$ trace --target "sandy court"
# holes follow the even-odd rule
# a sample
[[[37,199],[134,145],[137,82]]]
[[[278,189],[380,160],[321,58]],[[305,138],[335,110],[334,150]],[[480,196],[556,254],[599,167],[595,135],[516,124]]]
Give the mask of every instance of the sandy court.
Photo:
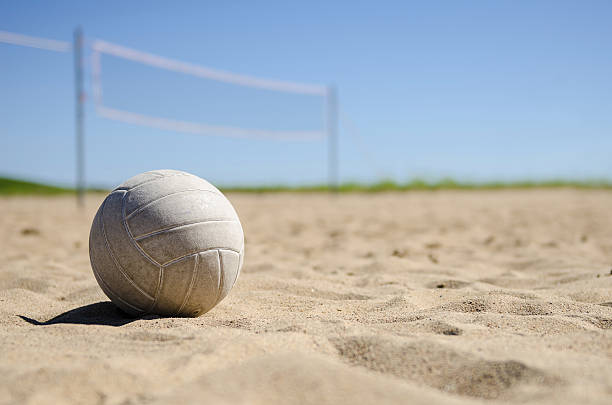
[[[245,266],[236,286],[223,302],[201,318],[131,319],[120,314],[102,293],[92,274],[87,251],[90,223],[104,195],[89,195],[84,212],[77,210],[73,197],[4,197],[0,203],[0,403],[98,403],[102,404],[229,403],[378,403],[475,403],[508,401],[524,403],[577,404],[612,403],[612,192],[606,191],[557,190],[455,191],[375,194],[229,194],[244,226],[246,238]]]

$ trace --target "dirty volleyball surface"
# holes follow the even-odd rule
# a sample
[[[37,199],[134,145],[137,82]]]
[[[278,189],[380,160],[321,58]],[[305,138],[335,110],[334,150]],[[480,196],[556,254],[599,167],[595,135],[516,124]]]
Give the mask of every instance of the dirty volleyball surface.
[[[121,315],[98,287],[90,268],[87,247],[89,228],[104,195],[88,195],[86,212],[76,212],[72,198],[13,197],[0,200],[0,403],[187,403],[191,402],[224,403],[495,403],[505,401],[539,404],[608,403],[612,394],[612,193],[603,191],[535,190],[531,191],[449,192],[330,196],[323,194],[227,195],[240,216],[245,231],[247,258],[236,285],[225,299],[200,318],[159,318],[151,315],[136,320]]]
[[[207,181],[189,173],[173,170],[156,170],[137,175],[127,180],[108,195],[98,209],[91,228],[89,241],[90,261],[96,280],[107,296],[121,309],[134,316],[149,314],[168,316],[198,316],[209,311],[228,294],[238,277],[244,256],[244,239],[242,227],[234,208],[224,195]]]

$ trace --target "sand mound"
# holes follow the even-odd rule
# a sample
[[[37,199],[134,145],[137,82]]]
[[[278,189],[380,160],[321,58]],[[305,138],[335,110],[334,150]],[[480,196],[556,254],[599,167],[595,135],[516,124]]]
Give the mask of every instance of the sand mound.
[[[451,398],[393,380],[374,375],[358,369],[352,369],[318,356],[293,355],[267,356],[254,359],[224,370],[204,375],[187,385],[176,389],[162,397],[158,403],[188,403],[194,397],[206,398],[212,403],[226,404],[241,403],[258,404],[281,403],[310,404],[332,404],[345,403],[378,404],[382,403],[403,404],[409,399],[412,404],[431,404],[432,402],[459,403]]]
[[[417,381],[446,392],[482,398],[498,398],[519,384],[537,384],[543,389],[552,389],[561,382],[558,378],[550,376],[541,371],[514,360],[486,360],[468,352],[462,352],[438,343],[417,340],[409,343],[399,342],[374,336],[357,336],[335,340],[335,344],[341,356],[347,359],[349,363],[362,366],[372,370],[393,375],[411,381]]]

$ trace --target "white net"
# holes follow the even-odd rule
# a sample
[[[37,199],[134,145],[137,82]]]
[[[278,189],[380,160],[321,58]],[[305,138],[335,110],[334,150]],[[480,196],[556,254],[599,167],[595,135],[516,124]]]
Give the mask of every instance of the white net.
[[[87,147],[96,152],[88,154],[89,180],[99,184],[111,184],[125,177],[126,172],[132,173],[156,167],[178,167],[190,171],[202,170],[202,147],[222,152],[206,154],[206,176],[213,180],[217,178],[230,185],[266,184],[281,184],[295,181],[319,183],[327,165],[331,185],[337,180],[338,120],[335,93],[332,87],[245,75],[180,61],[96,39],[85,40],[77,28],[73,42],[31,36],[0,30],[0,43],[22,46],[73,55],[74,79],[76,83],[77,187],[84,188],[85,151],[81,124],[85,123],[83,111],[88,101],[92,101],[97,116],[104,119],[88,121],[91,133],[104,135],[87,137]],[[155,142],[149,140],[159,131],[200,135],[213,137],[197,144],[183,137],[158,137]],[[134,126],[126,138],[122,123]],[[91,97],[85,97],[84,84],[91,85]],[[83,70],[91,72],[91,82],[83,79]],[[232,66],[243,64],[250,66],[249,62],[233,60]],[[327,140],[327,154],[322,149],[321,140]],[[47,96],[49,101],[58,98],[55,94]],[[102,64],[104,60],[104,87],[102,80]],[[69,94],[60,99],[70,100]],[[55,139],[52,145],[60,145]]]
[[[330,90],[325,86],[283,81],[238,74],[175,60],[100,40],[96,40],[91,43],[92,54],[91,59],[93,95],[97,114],[105,118],[131,124],[178,132],[211,136],[222,136],[236,138],[258,138],[282,140],[316,140],[326,137],[326,131],[322,129],[318,131],[278,130],[260,129],[218,125],[211,125],[197,122],[180,120],[134,112],[105,105],[103,97],[102,72],[102,55],[107,54],[115,57],[174,72],[223,83],[269,91],[321,97],[327,102]]]

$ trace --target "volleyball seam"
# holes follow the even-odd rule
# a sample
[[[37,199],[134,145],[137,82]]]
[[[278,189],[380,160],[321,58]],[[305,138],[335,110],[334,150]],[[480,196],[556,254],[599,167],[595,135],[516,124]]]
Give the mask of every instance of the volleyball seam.
[[[160,294],[163,283],[163,266],[146,253],[134,239],[130,229],[127,222],[125,214],[125,207],[126,197],[129,192],[127,191],[123,191],[121,212],[122,220],[123,225],[129,239],[132,244],[142,256],[156,266],[159,270],[159,274],[158,283],[154,294],[153,301],[151,305],[146,312],[151,312],[156,305],[159,299]]]
[[[199,254],[195,254],[197,255],[194,255],[194,266],[192,272],[192,276],[191,281],[183,301],[181,305],[177,311],[175,315],[177,315],[181,313],[189,300],[195,284],[198,277]]]
[[[174,225],[169,227],[156,230],[133,237],[136,242],[143,240],[152,236],[162,235],[168,232],[187,227],[195,225],[210,223],[237,223],[237,220],[227,219],[211,219],[207,220],[191,222]]]
[[[220,300],[221,296],[224,285],[224,283],[223,261],[220,250],[218,248],[217,251],[218,262],[219,276],[219,281],[217,298],[215,302],[215,306]]]
[[[118,268],[121,274],[127,279],[129,283],[146,297],[153,300],[154,298],[143,290],[143,289],[136,284],[135,281],[130,278],[118,261],[115,256],[112,249],[107,237],[106,230],[104,224],[104,209],[107,201],[106,199],[103,203],[101,211],[101,226],[106,248],[113,261]]]
[[[91,262],[92,271],[93,269],[94,274],[101,284],[102,290],[113,300],[110,296],[112,295],[115,299],[119,301],[123,304],[143,314],[147,312],[146,311],[129,303],[124,300],[116,293],[114,291],[102,277],[96,269],[95,265]]]

